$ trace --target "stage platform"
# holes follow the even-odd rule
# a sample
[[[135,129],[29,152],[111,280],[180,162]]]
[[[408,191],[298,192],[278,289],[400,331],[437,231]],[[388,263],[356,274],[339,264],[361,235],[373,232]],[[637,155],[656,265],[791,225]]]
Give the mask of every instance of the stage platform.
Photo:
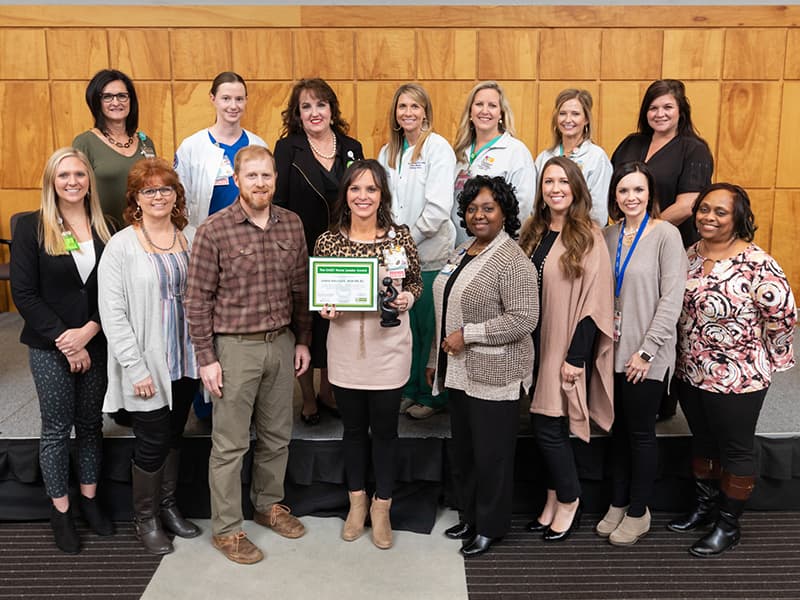
[[[0,520],[32,520],[48,518],[49,504],[45,497],[38,464],[39,408],[27,361],[27,348],[17,342],[22,323],[17,313],[0,313],[0,502]],[[420,422],[400,417],[397,472],[398,480],[391,516],[396,529],[425,533],[431,532],[439,505],[455,506],[448,467],[449,419],[445,413]],[[757,448],[760,478],[748,507],[757,510],[800,510],[800,367],[777,375],[770,390],[757,426]],[[324,414],[321,424],[309,428],[296,418],[290,452],[286,483],[286,501],[297,515],[345,516],[347,503],[341,454],[341,422]],[[681,413],[657,427],[660,454],[658,478],[651,508],[664,511],[681,511],[691,500],[690,433]],[[210,447],[209,426],[192,415],[187,426],[180,477],[179,502],[187,516],[206,519],[210,515],[207,468]],[[100,494],[118,520],[131,519],[130,466],[133,439],[130,429],[118,426],[106,417],[104,429],[104,458]],[[607,457],[609,438],[594,434],[589,445],[573,439],[583,490],[583,500],[587,511],[601,513],[607,507],[609,490]],[[517,448],[514,513],[536,513],[543,500],[540,456],[530,435],[528,417],[522,410]],[[249,468],[243,470],[243,501],[246,518],[253,510],[247,498]],[[299,399],[295,393],[296,411],[299,415]]]

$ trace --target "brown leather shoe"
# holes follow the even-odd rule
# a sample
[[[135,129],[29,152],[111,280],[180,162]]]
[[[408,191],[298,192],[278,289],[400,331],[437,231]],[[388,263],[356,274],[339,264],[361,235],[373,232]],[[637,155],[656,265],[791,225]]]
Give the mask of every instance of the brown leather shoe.
[[[239,531],[238,533],[227,536],[222,536],[212,535],[212,542],[213,546],[222,552],[231,561],[241,564],[253,564],[261,561],[264,557],[263,553],[248,539],[245,531]]]
[[[294,539],[301,537],[305,534],[305,527],[297,518],[291,514],[289,507],[277,503],[273,504],[268,514],[262,513],[255,509],[253,520],[257,523],[265,527],[270,528],[280,535],[287,538]]]

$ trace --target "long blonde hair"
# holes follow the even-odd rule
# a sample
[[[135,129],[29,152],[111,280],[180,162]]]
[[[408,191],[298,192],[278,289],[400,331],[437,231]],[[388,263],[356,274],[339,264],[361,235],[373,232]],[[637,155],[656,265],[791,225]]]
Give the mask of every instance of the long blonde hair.
[[[405,135],[396,118],[397,105],[402,94],[406,94],[421,105],[425,113],[422,129],[412,152],[411,162],[417,161],[422,151],[425,141],[432,130],[433,122],[433,112],[431,99],[425,89],[417,83],[407,83],[400,86],[395,92],[389,114],[390,139],[388,145],[388,164],[393,167],[397,167],[402,154],[403,142]]]
[[[563,273],[571,279],[576,279],[583,274],[583,259],[593,247],[594,239],[592,230],[593,224],[590,214],[591,204],[591,196],[580,168],[569,158],[561,156],[549,159],[543,166],[542,174],[552,165],[559,166],[564,170],[574,200],[568,209],[560,237],[566,251],[560,258],[559,262]],[[533,212],[522,227],[519,244],[527,255],[531,256],[539,243],[548,232],[551,220],[550,210],[544,201],[542,190],[542,176],[540,176],[537,189]]]
[[[94,173],[87,157],[80,151],[71,147],[65,147],[57,150],[51,155],[47,162],[43,173],[41,201],[39,238],[47,254],[53,256],[70,254],[66,249],[62,233],[62,227],[59,222],[58,199],[55,188],[55,179],[57,170],[62,161],[67,158],[74,157],[82,162],[87,171],[89,182],[89,189],[84,199],[84,206],[91,225],[98,237],[105,243],[110,239],[111,235],[107,225],[95,190],[96,186]]]
[[[501,133],[507,131],[514,137],[515,130],[513,113],[502,88],[496,81],[483,81],[474,86],[469,94],[459,122],[458,128],[454,145],[454,151],[458,160],[462,159],[464,152],[475,140],[475,130],[470,118],[472,105],[475,97],[478,92],[485,89],[492,89],[498,92],[501,111],[500,122],[497,127]]]

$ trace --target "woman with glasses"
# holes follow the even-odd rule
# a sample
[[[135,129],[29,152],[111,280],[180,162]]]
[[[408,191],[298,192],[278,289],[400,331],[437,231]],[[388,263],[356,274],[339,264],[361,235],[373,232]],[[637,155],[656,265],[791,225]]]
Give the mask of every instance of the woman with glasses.
[[[111,238],[99,266],[100,314],[108,342],[108,388],[103,411],[113,412],[123,408],[130,413],[135,438],[132,471],[133,497],[136,533],[147,551],[157,555],[172,552],[173,548],[162,527],[181,537],[191,538],[200,534],[199,527],[181,517],[175,501],[181,439],[191,403],[198,386],[198,367],[186,324],[183,305],[190,246],[195,229],[187,226],[184,191],[176,174],[164,159],[144,159],[132,167],[129,175],[124,218],[130,225]]]
[[[100,202],[103,211],[118,228],[122,225],[128,172],[135,163],[143,158],[156,156],[153,142],[142,132],[137,130],[139,113],[137,93],[129,76],[117,70],[105,69],[96,73],[87,86],[85,98],[94,120],[93,128],[77,136],[72,145],[88,157],[95,174]]]

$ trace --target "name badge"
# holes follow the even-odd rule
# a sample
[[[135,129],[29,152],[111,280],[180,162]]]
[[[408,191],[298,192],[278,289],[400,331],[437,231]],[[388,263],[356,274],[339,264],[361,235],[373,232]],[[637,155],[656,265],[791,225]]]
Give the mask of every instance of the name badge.
[[[457,265],[449,263],[445,265],[444,266],[440,272],[442,275],[449,276],[456,270],[457,266]]]
[[[219,168],[216,176],[214,186],[227,186],[229,182],[229,178],[234,174],[233,168],[230,161],[226,155],[224,155],[223,160]]]

